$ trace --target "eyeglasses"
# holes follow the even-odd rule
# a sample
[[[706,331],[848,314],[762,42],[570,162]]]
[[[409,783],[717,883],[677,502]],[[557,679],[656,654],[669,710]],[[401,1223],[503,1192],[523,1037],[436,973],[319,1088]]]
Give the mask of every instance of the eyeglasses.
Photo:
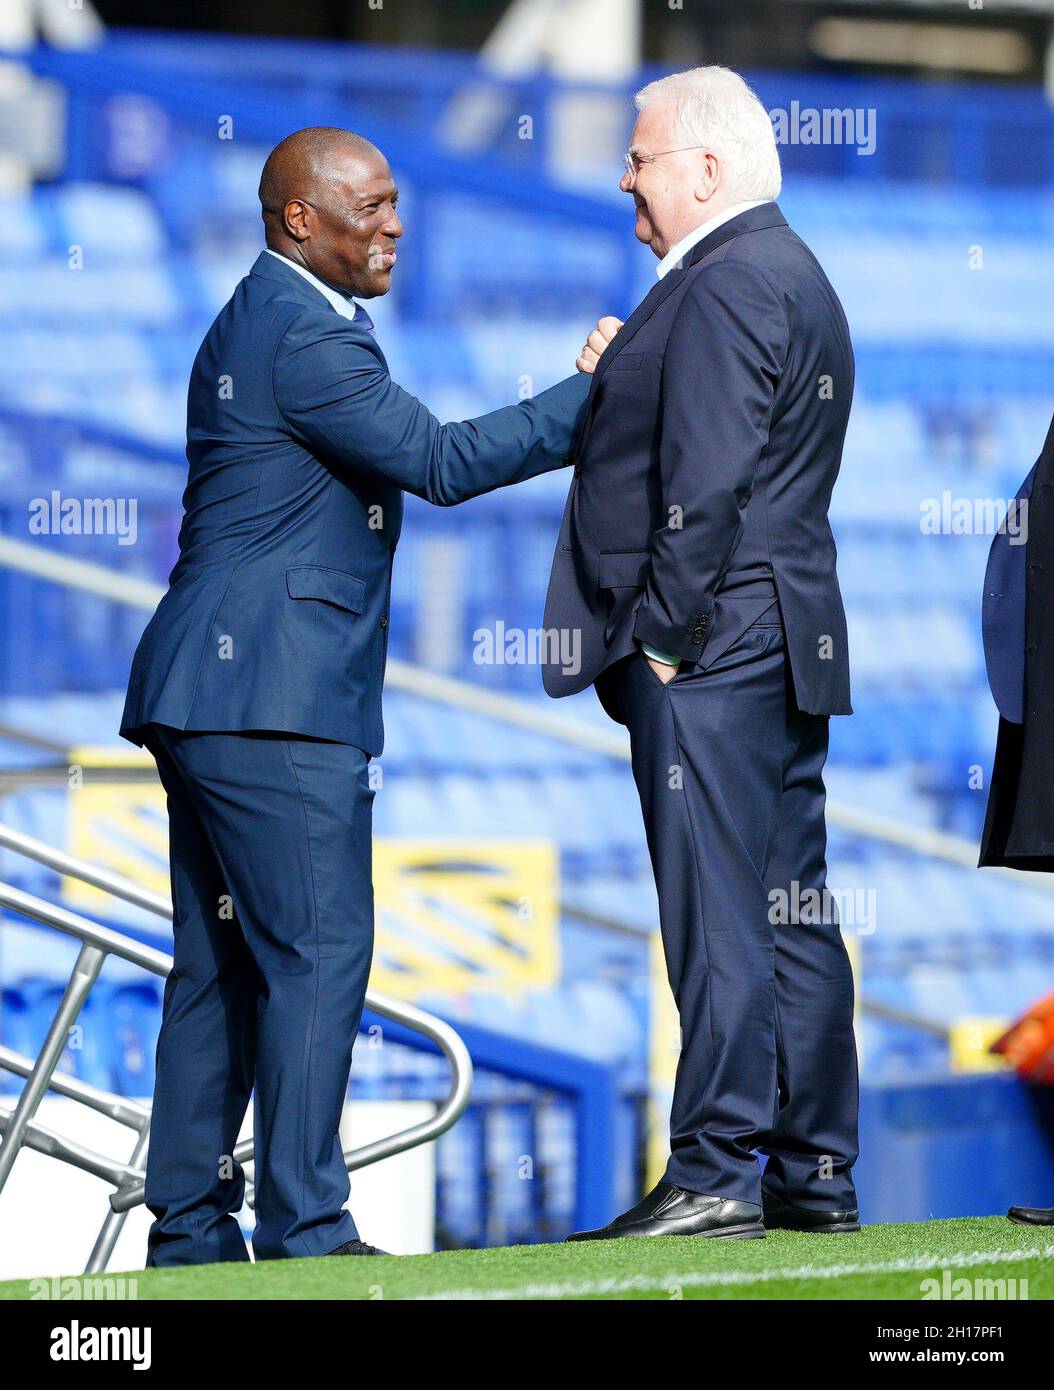
[[[707,148],[704,144],[694,146],[684,147],[648,155],[640,155],[631,150],[626,152],[624,156],[624,163],[632,185],[634,184],[641,165],[652,162],[657,159],[669,154]]]

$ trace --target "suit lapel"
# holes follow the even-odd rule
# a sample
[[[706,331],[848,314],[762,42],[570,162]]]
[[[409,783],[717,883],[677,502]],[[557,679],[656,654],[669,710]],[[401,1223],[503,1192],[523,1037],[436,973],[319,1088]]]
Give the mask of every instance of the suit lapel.
[[[611,347],[603,354],[593,374],[586,400],[581,436],[573,450],[576,454],[584,447],[592,421],[595,396],[600,382],[613,361],[660,306],[673,290],[681,284],[687,271],[728,242],[745,233],[788,225],[776,202],[769,202],[740,214],[701,239],[690,251],[683,262],[658,281],[624,323]]]
[[[786,221],[776,203],[770,202],[743,212],[698,241],[690,250],[681,263],[669,271],[652,289],[623,325],[613,346],[614,350],[604,354],[594,374],[593,388],[604,375],[611,362],[654,313],[666,298],[681,282],[686,272],[728,242],[745,233],[786,225]]]
[[[593,418],[595,396],[600,382],[611,363],[681,281],[684,277],[684,270],[674,270],[657,282],[624,323],[611,347],[604,352],[593,374],[582,417],[581,434],[572,448],[572,454],[578,454],[584,446],[588,437]]]
[[[612,362],[682,280],[685,273],[684,269],[674,269],[657,282],[624,323],[610,349],[604,353],[593,375],[590,392],[587,398],[590,403],[600,381]]]

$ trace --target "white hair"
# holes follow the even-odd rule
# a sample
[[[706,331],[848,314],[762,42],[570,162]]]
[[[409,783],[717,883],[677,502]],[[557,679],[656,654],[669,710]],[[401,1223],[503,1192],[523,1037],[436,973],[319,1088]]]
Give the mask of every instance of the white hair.
[[[727,190],[739,200],[776,199],[782,184],[780,161],[772,122],[758,97],[738,73],[719,65],[697,67],[654,81],[637,92],[634,103],[638,112],[655,103],[673,101],[676,107],[675,130],[685,146],[700,146],[712,152],[722,162]]]

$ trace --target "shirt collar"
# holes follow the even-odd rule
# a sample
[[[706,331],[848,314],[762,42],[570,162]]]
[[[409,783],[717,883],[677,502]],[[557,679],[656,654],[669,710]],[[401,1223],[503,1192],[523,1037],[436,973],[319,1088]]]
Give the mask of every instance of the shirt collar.
[[[751,209],[772,201],[766,198],[734,203],[723,212],[709,219],[690,232],[675,245],[669,251],[660,261],[656,269],[657,277],[661,280],[672,270],[678,267],[698,242],[732,219]]]
[[[281,260],[304,278],[327,299],[338,313],[347,318],[354,319],[357,306],[351,298],[340,293],[325,283],[304,267],[267,247],[266,252]]]

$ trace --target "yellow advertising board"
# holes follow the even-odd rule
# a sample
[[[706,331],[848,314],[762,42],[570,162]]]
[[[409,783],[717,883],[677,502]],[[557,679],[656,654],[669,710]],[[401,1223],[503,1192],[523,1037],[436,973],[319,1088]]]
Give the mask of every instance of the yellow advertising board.
[[[379,838],[374,840],[374,883],[377,936],[371,987],[404,999],[438,993],[514,993],[530,987],[551,986],[559,978],[559,861],[556,846],[549,841],[433,838]],[[168,897],[167,822],[164,793],[159,782],[92,778],[91,768],[153,769],[153,760],[144,753],[106,748],[80,748],[72,751],[68,846],[72,854],[113,870]],[[115,901],[89,886],[68,878],[62,887],[67,904],[97,913],[111,911]]]

